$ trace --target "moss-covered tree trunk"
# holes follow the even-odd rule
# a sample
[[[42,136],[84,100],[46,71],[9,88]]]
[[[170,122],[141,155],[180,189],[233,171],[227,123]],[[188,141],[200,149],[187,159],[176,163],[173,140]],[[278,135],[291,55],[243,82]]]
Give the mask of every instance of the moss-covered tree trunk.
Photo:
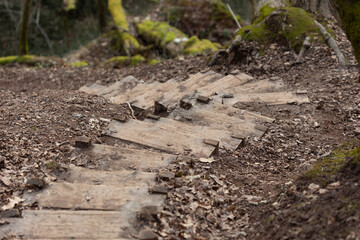
[[[29,21],[31,6],[31,0],[24,0],[22,16],[21,24],[20,29],[20,34],[19,45],[20,55],[24,55],[28,54],[28,35]]]
[[[97,1],[98,9],[98,20],[99,28],[101,32],[104,32],[107,25],[106,12],[106,0],[99,0]]]
[[[340,19],[343,29],[345,32],[353,47],[355,55],[360,67],[360,0],[331,0],[331,3],[338,16]]]
[[[110,12],[117,29],[116,32],[117,41],[118,43],[116,44],[119,49],[119,50],[124,52],[128,55],[133,55],[140,50],[140,45],[136,38],[133,37],[129,32],[129,26],[127,21],[125,12],[122,6],[122,0],[108,0],[108,8]]]

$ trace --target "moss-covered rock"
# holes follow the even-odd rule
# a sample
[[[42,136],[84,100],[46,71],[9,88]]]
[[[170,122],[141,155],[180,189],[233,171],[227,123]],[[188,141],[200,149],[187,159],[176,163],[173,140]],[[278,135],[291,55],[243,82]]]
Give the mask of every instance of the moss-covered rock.
[[[70,65],[72,67],[78,68],[79,67],[87,67],[89,64],[85,61],[80,61],[78,62],[71,62]]]
[[[320,36],[320,32],[318,28],[314,23],[315,19],[313,15],[300,8],[290,7],[273,8],[266,4],[260,9],[257,18],[252,25],[247,26],[240,29],[237,34],[241,35],[242,39],[250,41],[257,41],[266,44],[274,42],[280,42],[288,46],[290,42],[290,47],[299,53],[303,42],[306,36],[310,36],[312,42],[316,36]]]
[[[314,164],[313,168],[305,173],[304,178],[312,182],[317,182],[321,184],[326,184],[333,179],[330,178],[336,174],[343,169],[349,158],[350,158],[352,162],[358,162],[360,159],[360,152],[359,141],[354,141],[356,142],[352,142],[344,144],[340,147],[332,152],[330,155],[325,157],[318,162]]]
[[[125,12],[122,6],[122,0],[108,0],[108,8],[110,12],[117,29],[118,30],[112,31],[110,35],[113,39],[113,46],[122,52],[126,53],[127,55],[131,55],[139,51],[141,47],[137,39],[132,36],[129,32],[129,26],[127,21]]]
[[[137,29],[139,34],[144,40],[150,44],[152,44],[161,49],[165,49],[173,57],[179,54],[183,50],[185,43],[188,39],[186,34],[174,27],[165,22],[155,22],[148,20],[143,21],[137,24]]]
[[[140,63],[143,62],[147,61],[146,60],[143,56],[139,55],[137,55],[132,57],[126,56],[117,56],[112,58],[108,60],[103,64],[106,66],[114,67],[125,66],[135,66]]]
[[[346,34],[348,38],[352,44],[354,50],[355,56],[360,67],[360,13],[360,1],[350,0],[331,0],[331,1],[336,9],[341,20],[342,25]]]
[[[221,48],[221,45],[217,43],[214,43],[206,39],[200,40],[196,36],[192,36],[186,43],[183,52],[184,55],[208,55],[213,53],[217,51]]]

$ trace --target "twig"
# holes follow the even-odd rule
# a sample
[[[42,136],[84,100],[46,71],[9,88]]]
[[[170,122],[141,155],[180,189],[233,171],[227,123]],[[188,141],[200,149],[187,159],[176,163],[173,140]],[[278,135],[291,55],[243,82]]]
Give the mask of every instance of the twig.
[[[128,102],[126,102],[131,111],[131,114],[134,119],[136,119],[133,108],[132,108],[130,103]]]
[[[319,21],[314,20],[315,26],[316,24],[319,28],[321,34],[325,41],[331,49],[333,49],[337,57],[340,66],[345,67],[346,65],[346,61],[344,56],[338,46],[334,39],[329,33],[323,26],[323,25],[318,22]]]
[[[239,29],[241,28],[241,26],[236,17],[229,4],[227,4],[227,6],[235,21]]]

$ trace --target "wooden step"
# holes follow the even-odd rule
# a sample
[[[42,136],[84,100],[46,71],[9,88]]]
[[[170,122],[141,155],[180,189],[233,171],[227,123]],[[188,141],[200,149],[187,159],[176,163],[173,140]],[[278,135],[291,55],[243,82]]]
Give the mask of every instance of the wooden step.
[[[142,145],[150,147],[174,154],[192,154],[201,157],[209,157],[217,152],[217,147],[204,143],[205,139],[191,135],[191,133],[184,133],[162,127],[155,123],[144,122],[131,119],[128,122],[124,123],[116,121],[112,121],[109,125],[109,136],[115,137],[125,141],[133,142]]]
[[[130,75],[118,81],[104,89],[96,93],[98,95],[106,97],[114,96],[122,93],[137,86],[137,85],[141,84],[141,82],[133,76]]]
[[[79,91],[85,92],[85,93],[94,95],[98,92],[102,90],[108,88],[105,86],[101,85],[94,83],[90,85],[86,85],[80,88]]]
[[[307,94],[297,94],[292,92],[284,91],[282,92],[257,93],[248,94],[244,93],[235,94],[230,98],[224,98],[223,99],[224,95],[219,95],[213,96],[214,101],[217,103],[229,105],[233,105],[237,103],[252,103],[250,102],[265,104],[270,106],[273,105],[296,104],[308,103],[310,102],[308,98]]]
[[[276,92],[281,91],[284,89],[285,85],[283,81],[281,79],[277,80],[264,79],[264,80],[253,81],[251,82],[247,82],[238,86],[230,87],[218,92],[219,95],[223,94],[227,94],[227,95],[231,94],[248,93],[255,93]]]
[[[228,114],[217,111],[207,110],[201,106],[197,105],[188,110],[180,108],[176,109],[168,116],[171,118],[180,121],[202,126],[211,126],[211,128],[214,128],[228,132],[230,132],[244,137],[251,136],[262,137],[266,129],[264,126],[260,127],[256,124],[252,122],[240,119],[235,116],[229,116]]]
[[[104,96],[110,99],[110,101],[111,101],[116,104],[122,104],[127,102],[132,103],[136,97],[137,97],[145,93],[151,89],[158,88],[161,83],[159,82],[155,82],[151,83],[144,83],[137,86],[131,89],[121,92],[116,92],[109,95]]]
[[[146,205],[153,205],[160,206],[164,199],[164,195],[152,194],[148,194],[149,187],[120,187],[101,185],[93,185],[77,183],[57,182],[59,183],[53,183],[35,197],[38,203],[39,207],[43,208],[62,209],[89,210],[104,210],[108,211],[117,210],[141,209],[139,208]]]
[[[155,101],[159,100],[163,95],[168,93],[169,92],[170,92],[179,85],[179,82],[178,82],[174,80],[170,80],[160,85],[156,88],[148,89],[144,94],[139,96],[135,98],[131,101],[133,106],[139,109],[146,110],[154,106]]]
[[[222,104],[214,103],[212,100],[209,104],[205,104],[198,102],[196,102],[194,106],[205,110],[221,114],[227,115],[234,118],[239,119],[257,124],[271,123],[276,119],[272,118],[262,115],[259,113],[257,113],[241,109],[226,105]]]
[[[173,108],[184,95],[194,91],[195,90],[201,87],[203,87],[209,84],[218,80],[222,77],[222,75],[214,72],[212,71],[208,71],[210,72],[202,73],[198,73],[194,75],[187,80],[178,85],[178,86],[171,91],[165,94],[155,102],[155,112],[159,112],[164,111],[169,108]]]
[[[185,134],[190,134],[199,138],[204,139],[211,139],[219,141],[220,147],[231,150],[237,150],[242,143],[242,139],[231,137],[241,133],[238,131],[233,132],[229,129],[217,128],[217,125],[213,125],[211,120],[207,121],[204,119],[199,119],[192,122],[182,122],[171,119],[165,118],[161,118],[158,120],[146,119],[145,122],[151,122],[155,124],[160,128],[161,128],[175,132],[179,132]],[[211,117],[216,117],[216,114],[211,114]],[[207,118],[205,113],[202,117]],[[216,123],[216,120],[213,122]]]
[[[156,177],[156,173],[151,173],[147,172],[126,170],[116,171],[110,171],[96,170],[78,167],[74,166],[70,166],[71,170],[69,176],[66,180],[67,182],[72,183],[92,185],[101,185],[123,187],[128,187],[132,186],[139,187],[148,187],[154,185]]]
[[[167,165],[171,162],[175,161],[177,157],[173,155],[162,153],[153,152],[149,150],[144,148],[140,150],[120,147],[95,144],[92,150],[96,157],[96,161],[100,168],[104,170],[117,170],[133,168],[146,170],[149,169],[156,169]]]
[[[10,218],[6,219],[10,224],[0,226],[0,239],[6,238],[6,236],[11,236],[12,234],[22,236],[21,239],[132,239],[127,229],[131,228],[129,221],[132,216],[128,213],[109,211],[75,211],[53,210],[24,210],[22,213],[22,218]]]

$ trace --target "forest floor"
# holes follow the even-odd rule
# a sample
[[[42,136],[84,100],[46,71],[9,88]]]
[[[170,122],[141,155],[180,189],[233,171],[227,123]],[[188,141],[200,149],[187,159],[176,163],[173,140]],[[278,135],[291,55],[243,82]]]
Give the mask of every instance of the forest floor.
[[[224,64],[210,69],[225,75],[237,69],[259,79],[280,77],[289,88],[307,90],[311,103],[303,105],[261,107],[255,103],[238,106],[276,119],[263,138],[248,141],[246,146],[234,152],[223,153],[211,163],[192,162],[186,165],[170,165],[169,169],[188,177],[178,181],[168,183],[171,188],[158,222],[153,223],[161,237],[178,239],[345,239],[360,239],[359,174],[350,174],[343,169],[325,182],[305,177],[304,173],[342,144],[355,141],[360,138],[360,94],[359,71],[351,51],[350,43],[340,33],[338,41],[350,64],[347,68],[343,69],[338,66],[335,55],[327,46],[316,44],[310,48],[301,64],[293,65],[295,56],[285,48],[275,44],[270,46],[263,55],[256,57],[248,65]],[[127,105],[116,105],[101,97],[88,95],[77,91],[83,85],[94,82],[107,85],[130,75],[147,82],[157,81],[164,82],[172,78],[186,80],[190,75],[209,68],[205,57],[192,57],[164,61],[153,66],[141,65],[131,68],[114,69],[94,68],[31,68],[19,66],[0,67],[0,205],[4,205],[15,196],[19,196],[27,187],[25,181],[34,177],[53,182],[57,178],[46,169],[46,164],[52,161],[58,162],[59,170],[66,169],[69,164],[92,168],[97,164],[81,157],[74,147],[74,137],[87,135],[97,143],[107,142],[109,138],[101,134],[108,124],[103,120],[121,116],[127,118],[131,112]],[[212,207],[199,208],[192,203],[194,199]],[[225,191],[213,191],[217,187]]]

